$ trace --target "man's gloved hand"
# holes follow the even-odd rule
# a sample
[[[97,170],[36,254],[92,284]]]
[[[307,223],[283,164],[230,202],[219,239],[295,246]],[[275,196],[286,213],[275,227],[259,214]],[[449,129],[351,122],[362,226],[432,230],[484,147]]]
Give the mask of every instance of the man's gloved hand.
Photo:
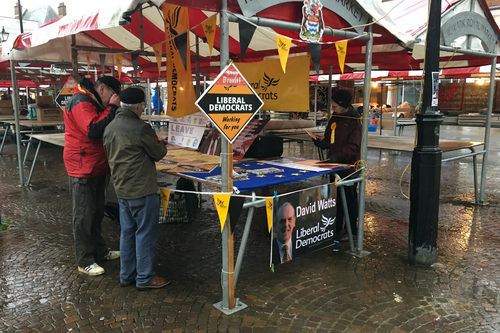
[[[321,139],[317,138],[319,139],[312,139],[313,142],[316,147],[320,147],[321,149]]]

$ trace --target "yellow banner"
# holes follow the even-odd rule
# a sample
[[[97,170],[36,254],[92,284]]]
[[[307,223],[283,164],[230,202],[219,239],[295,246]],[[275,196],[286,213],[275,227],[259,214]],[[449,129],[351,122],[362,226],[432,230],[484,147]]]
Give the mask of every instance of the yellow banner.
[[[162,45],[164,44],[160,44],[152,47],[156,58],[158,68],[158,72],[159,76],[161,74],[162,58]]]
[[[86,56],[88,71],[90,74],[90,68],[91,56],[91,52],[86,52]]]
[[[266,211],[267,215],[268,231],[271,232],[272,225],[273,219],[273,198],[266,198]]]
[[[162,189],[164,188],[160,189],[161,195],[161,199],[163,211],[163,217],[165,217],[167,209],[171,191],[167,189]]]
[[[220,220],[221,226],[221,231],[222,233],[225,224],[228,212],[229,207],[229,203],[231,194],[229,193],[225,193],[227,194],[214,194],[214,200],[218,214]]]
[[[337,52],[339,65],[341,70],[342,74],[344,74],[344,67],[346,55],[347,45],[347,41],[342,41],[344,42],[339,42],[335,43],[336,48]]]
[[[210,57],[212,54],[212,52],[215,38],[217,17],[218,16],[214,15],[212,17],[205,20],[202,24],[203,29],[206,37],[210,52]]]
[[[279,56],[281,65],[284,73],[286,73],[286,68],[290,47],[291,43],[291,39],[280,35],[276,35],[276,39]]]
[[[162,4],[165,27],[165,37],[168,41],[166,45],[168,94],[167,116],[168,115],[178,119],[199,111],[195,105],[196,97],[193,84],[191,68],[191,57],[190,50],[189,33],[186,33],[185,38],[187,38],[186,45],[186,66],[185,68],[178,48],[180,39],[175,37],[190,29],[188,12],[187,8],[169,4]]]
[[[308,56],[289,57],[288,62],[291,69],[286,73],[283,72],[279,59],[272,59],[266,60],[256,63],[237,63],[236,66],[264,103],[262,110],[284,111],[297,112],[309,112],[309,70],[310,60]]]
[[[121,54],[115,54],[114,57],[115,63],[117,67],[119,79],[121,78],[122,67],[123,61],[123,55]]]

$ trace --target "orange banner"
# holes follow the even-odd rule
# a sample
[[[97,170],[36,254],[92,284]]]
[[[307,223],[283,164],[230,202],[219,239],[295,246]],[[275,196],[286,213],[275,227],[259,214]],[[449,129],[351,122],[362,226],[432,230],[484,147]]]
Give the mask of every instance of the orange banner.
[[[167,65],[168,97],[167,115],[177,118],[181,118],[199,111],[195,105],[196,97],[193,84],[191,66],[190,46],[189,39],[189,22],[188,9],[184,7],[168,4],[162,4],[165,27],[165,37],[167,41],[166,47]],[[182,57],[180,53],[183,49],[185,53]],[[185,67],[183,60],[185,58]]]

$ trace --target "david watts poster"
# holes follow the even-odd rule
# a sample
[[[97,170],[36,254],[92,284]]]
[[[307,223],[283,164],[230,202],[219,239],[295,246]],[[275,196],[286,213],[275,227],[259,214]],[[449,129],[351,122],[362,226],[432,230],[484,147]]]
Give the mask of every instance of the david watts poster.
[[[290,261],[304,254],[308,253],[333,245],[334,242],[337,207],[336,188],[335,184],[327,184],[281,196],[279,196],[273,209],[273,225],[271,257],[271,262],[276,265]]]

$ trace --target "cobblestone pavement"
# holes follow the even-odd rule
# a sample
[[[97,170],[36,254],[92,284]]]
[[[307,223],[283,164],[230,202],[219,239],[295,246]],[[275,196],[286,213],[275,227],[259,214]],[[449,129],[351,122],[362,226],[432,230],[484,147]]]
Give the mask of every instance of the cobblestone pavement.
[[[345,253],[347,246],[343,243],[294,260],[279,267],[272,273],[269,268],[269,240],[264,210],[257,209],[235,294],[249,307],[228,317],[211,306],[222,299],[220,282],[221,262],[221,239],[219,222],[211,198],[204,202],[195,222],[183,225],[161,225],[155,266],[157,274],[173,280],[167,288],[141,293],[132,287],[123,288],[118,284],[119,261],[103,262],[107,274],[99,277],[90,277],[77,273],[70,220],[71,212],[67,178],[62,160],[62,148],[47,145],[42,148],[31,186],[23,189],[19,188],[14,144],[9,144],[0,158],[0,206],[3,220],[12,223],[12,227],[0,235],[0,332],[306,332],[500,332],[500,224],[500,198],[498,185],[500,160],[499,129],[493,129],[486,193],[489,206],[473,206],[472,158],[443,163],[438,241],[438,263],[431,268],[411,266],[407,261],[409,203],[400,192],[399,179],[411,159],[411,154],[372,150],[368,152],[369,180],[367,185],[365,249],[372,253],[366,258],[357,258]],[[482,140],[482,128],[442,127],[442,137],[469,140]],[[102,232],[113,250],[119,246],[119,225],[105,217]],[[285,155],[313,157],[313,145],[308,143],[285,143]],[[281,193],[326,182],[325,176],[278,188]],[[239,245],[245,216],[243,212],[235,232],[235,250]],[[409,167],[401,182],[403,190],[408,191]],[[161,175],[161,181],[175,183],[174,177]],[[269,195],[274,187],[260,192]]]

